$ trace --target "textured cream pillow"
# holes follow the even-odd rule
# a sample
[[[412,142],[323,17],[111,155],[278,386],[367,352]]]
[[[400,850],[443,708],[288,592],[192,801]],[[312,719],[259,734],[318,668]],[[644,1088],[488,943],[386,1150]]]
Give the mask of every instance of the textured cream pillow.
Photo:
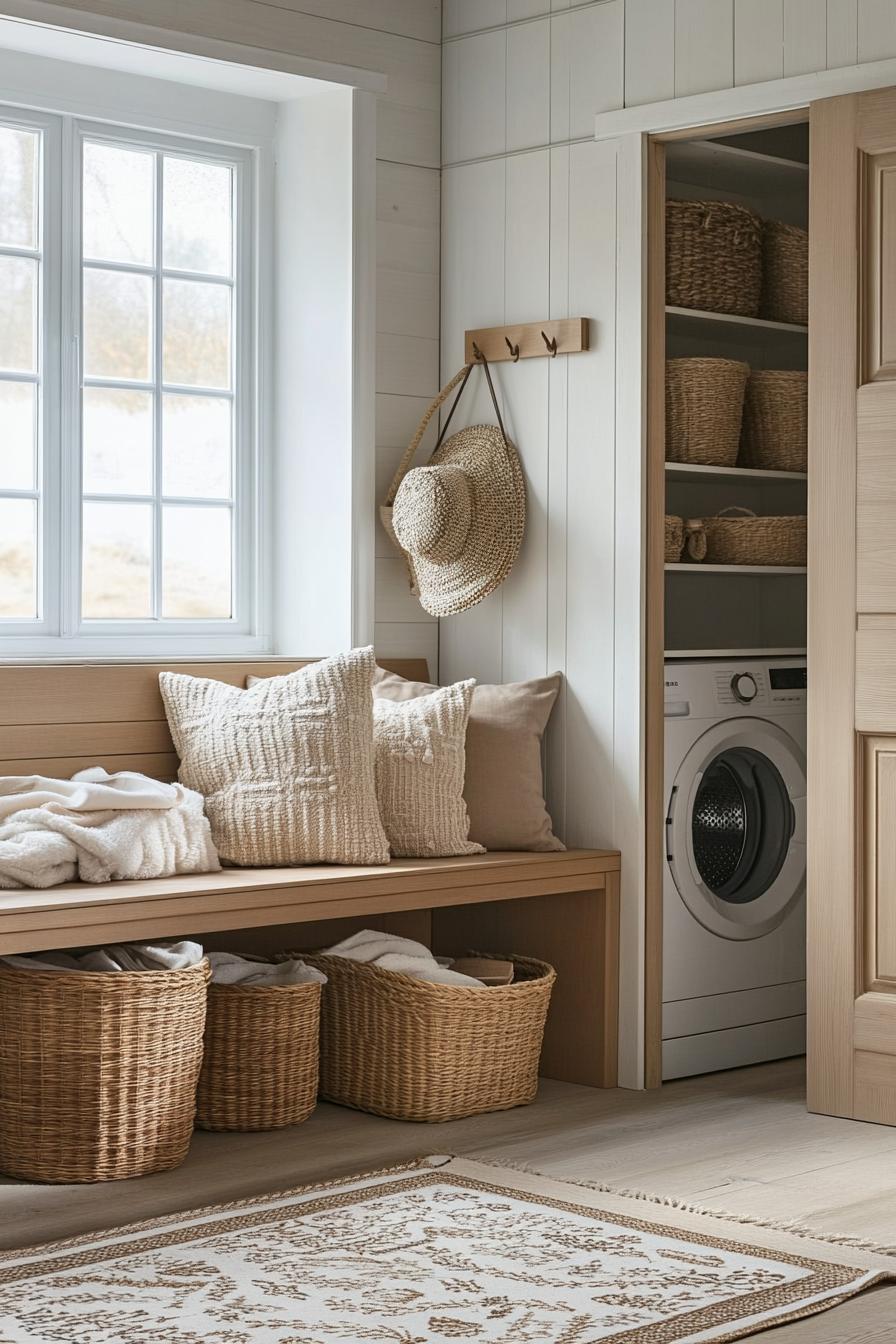
[[[376,795],[381,819],[393,857],[443,857],[482,853],[484,847],[468,840],[469,819],[463,795],[465,772],[465,740],[474,680],[443,688],[428,688],[417,698],[400,702],[379,698],[373,702]],[[264,679],[249,675],[246,683],[250,688]]]
[[[389,862],[388,844],[379,816],[375,791],[371,685],[375,664],[370,647],[329,658],[288,675],[263,679],[247,691],[221,682],[168,672],[160,674],[160,685],[173,741],[180,759],[179,780],[204,795],[215,844],[224,862],[239,866],[321,863],[376,864]]]
[[[559,851],[566,848],[553,832],[551,820],[543,797],[542,738],[562,681],[559,673],[548,677],[504,685],[476,685],[473,690],[466,739],[466,772],[464,792],[470,822],[469,837],[489,850]],[[403,702],[430,694],[435,688],[425,683],[412,682],[377,668],[374,684],[374,698]]]
[[[483,846],[468,840],[469,819],[463,794],[465,773],[465,740],[474,683],[471,679],[401,703],[378,697],[374,703],[374,724],[376,787],[381,819],[395,857],[441,857],[482,853]]]

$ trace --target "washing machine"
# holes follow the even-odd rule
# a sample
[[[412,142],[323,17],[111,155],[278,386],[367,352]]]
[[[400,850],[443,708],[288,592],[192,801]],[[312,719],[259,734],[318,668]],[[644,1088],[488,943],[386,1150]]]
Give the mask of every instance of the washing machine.
[[[674,1078],[805,1053],[806,663],[802,658],[668,661],[665,670],[665,822],[663,1000],[663,1078]]]

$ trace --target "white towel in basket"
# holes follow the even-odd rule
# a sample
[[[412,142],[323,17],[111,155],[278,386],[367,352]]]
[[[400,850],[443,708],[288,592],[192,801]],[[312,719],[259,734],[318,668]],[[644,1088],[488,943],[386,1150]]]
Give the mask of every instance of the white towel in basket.
[[[381,968],[439,984],[483,988],[481,981],[459,973],[439,964],[428,948],[421,943],[394,935],[370,930],[362,930],[330,948],[326,954],[377,965]]]

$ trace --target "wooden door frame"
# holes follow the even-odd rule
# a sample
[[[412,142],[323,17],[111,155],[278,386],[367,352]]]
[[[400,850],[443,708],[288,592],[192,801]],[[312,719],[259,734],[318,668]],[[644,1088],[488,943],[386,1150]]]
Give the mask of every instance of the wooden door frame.
[[[697,124],[649,134],[647,150],[647,194],[645,218],[647,222],[646,369],[645,562],[644,738],[645,746],[644,827],[644,1084],[648,1089],[662,1086],[663,934],[663,884],[665,859],[664,718],[664,633],[665,397],[665,144],[711,136],[738,134],[808,121],[809,105],[754,117]]]

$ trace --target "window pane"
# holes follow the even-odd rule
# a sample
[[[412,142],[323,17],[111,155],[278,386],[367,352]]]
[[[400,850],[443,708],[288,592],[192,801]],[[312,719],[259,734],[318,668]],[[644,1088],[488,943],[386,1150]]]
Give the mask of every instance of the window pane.
[[[163,352],[164,380],[169,383],[227,389],[230,385],[230,291],[227,285],[180,280],[165,279],[163,294]]]
[[[34,619],[37,615],[36,584],[36,508],[34,500],[0,499],[0,617]]]
[[[152,265],[153,259],[154,209],[154,154],[85,141],[83,167],[83,254],[85,258]]]
[[[231,515],[229,509],[171,506],[163,509],[163,547],[162,614],[165,618],[226,619],[231,616]]]
[[[163,168],[163,264],[167,268],[230,276],[232,271],[232,171],[230,167],[165,156]]]
[[[147,381],[151,375],[152,319],[152,278],[145,276],[104,270],[84,269],[84,364],[86,376]]]
[[[37,286],[38,262],[28,259],[0,255],[0,368],[11,371],[35,372],[36,368],[37,326]]]
[[[30,489],[34,488],[36,388],[34,384],[0,381],[0,489]]]
[[[83,616],[89,619],[144,619],[152,616],[151,577],[152,525],[152,505],[145,504],[85,502],[83,509]]]
[[[163,494],[207,498],[229,498],[231,488],[231,403],[224,398],[170,394],[163,398]]]
[[[7,127],[0,127],[0,244],[13,247],[37,248],[37,177],[39,134]]]
[[[151,494],[153,481],[153,411],[151,394],[136,391],[89,387],[84,390],[83,411],[83,490],[87,493]]]

